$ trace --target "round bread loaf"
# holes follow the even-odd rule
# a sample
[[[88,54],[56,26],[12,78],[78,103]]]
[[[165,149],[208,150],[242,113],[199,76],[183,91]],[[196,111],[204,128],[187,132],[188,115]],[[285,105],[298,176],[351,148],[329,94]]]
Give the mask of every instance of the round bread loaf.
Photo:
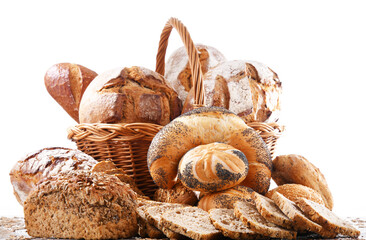
[[[290,184],[292,183],[299,184],[309,187],[315,190],[320,193],[327,208],[332,210],[333,206],[333,198],[331,192],[329,188],[326,180],[324,176],[318,168],[310,162],[304,157],[299,155],[293,154],[288,155],[281,155],[276,157],[273,162],[273,166],[272,177],[277,185]]]
[[[247,122],[275,122],[279,119],[280,105],[280,98],[282,91],[281,83],[278,78],[277,74],[263,64],[255,61],[247,61],[235,60],[221,63],[207,72],[204,76],[203,81],[205,93],[205,102],[206,106],[214,106],[223,107],[232,111],[242,117]],[[183,109],[183,113],[193,109],[194,97],[193,89],[191,89],[184,103]]]
[[[160,75],[146,68],[134,66],[130,68],[120,68],[111,70],[103,73],[97,76],[85,91],[80,104],[79,117],[81,123],[123,123],[140,122],[153,123],[161,125],[167,124],[181,113],[181,102],[178,98],[176,92],[168,86],[164,78]]]
[[[29,154],[24,158],[18,161],[14,166],[10,172],[10,179],[14,190],[14,194],[21,205],[23,204],[29,194],[41,180],[48,178],[50,176],[75,170],[91,170],[98,162],[90,156],[78,150],[60,147],[54,147],[50,148],[45,148]]]
[[[174,51],[167,61],[165,68],[165,77],[167,81],[171,86],[177,93],[182,102],[184,102],[190,89],[191,89],[193,84],[192,79],[192,75],[187,53],[185,47],[181,47]],[[195,46],[198,52],[200,62],[201,66],[202,74],[204,74],[210,69],[216,66],[220,63],[226,61],[224,55],[215,48],[208,46],[200,44],[196,44]]]
[[[127,184],[120,182],[117,177],[100,173],[93,173],[89,171],[73,171],[53,176],[39,184],[36,188],[29,196],[24,204],[24,213],[25,223],[28,234],[34,237],[45,238],[92,239],[116,239],[133,237],[137,234],[136,195]]]
[[[237,201],[246,201],[254,204],[254,202],[252,198],[252,194],[253,190],[250,188],[243,186],[235,186],[235,187],[227,189],[223,191],[216,192],[204,194],[204,196],[199,198],[201,199],[199,201],[197,206],[206,211],[209,211],[210,209],[219,208],[224,208],[233,209],[234,207],[234,203]]]
[[[184,155],[180,161],[178,169],[178,177],[185,186],[195,191],[208,192],[214,192],[223,190],[237,185],[244,180],[247,175],[249,166],[246,157],[242,152],[227,144],[214,142],[209,144],[198,146],[190,150]]]
[[[299,199],[304,198],[315,202],[320,204],[325,205],[325,204],[320,194],[316,191],[311,188],[298,184],[285,184],[280,186],[279,186],[267,192],[266,197],[273,199],[272,197],[275,192],[278,192],[283,195],[283,196],[296,203]]]
[[[165,189],[159,188],[154,194],[154,199],[155,201],[171,203],[178,203],[190,205],[195,205],[198,201],[198,199],[195,193],[190,189],[189,189],[183,185],[179,180],[172,189]]]
[[[249,165],[248,176],[252,174],[256,178],[247,186],[260,193],[265,194],[268,190],[270,184],[272,164],[270,153],[265,143],[255,130],[247,126],[242,119],[230,111],[222,108],[212,107],[213,108],[202,107],[180,116],[167,125],[162,128],[153,139],[148,151],[147,160],[150,173],[155,183],[161,188],[172,188],[176,180],[179,162],[183,155],[191,149],[200,145],[216,142],[221,142],[230,145],[244,153],[248,161]],[[253,163],[259,164],[263,168],[269,169],[268,175],[256,174],[255,168],[251,169]]]

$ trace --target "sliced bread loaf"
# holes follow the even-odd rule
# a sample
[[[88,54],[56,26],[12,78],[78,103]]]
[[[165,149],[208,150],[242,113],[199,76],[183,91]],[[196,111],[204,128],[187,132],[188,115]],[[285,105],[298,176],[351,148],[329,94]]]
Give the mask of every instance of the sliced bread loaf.
[[[138,233],[141,237],[158,238],[162,238],[165,236],[162,231],[161,231],[154,226],[148,223],[145,212],[145,209],[149,207],[161,205],[162,203],[159,202],[142,199],[138,199],[137,202],[137,207],[136,211],[138,219]]]
[[[294,231],[287,230],[279,227],[263,218],[254,205],[244,201],[237,201],[234,205],[234,212],[235,216],[241,220],[249,229],[262,235],[273,238],[296,239],[297,233]]]
[[[262,216],[268,221],[273,223],[286,229],[292,230],[293,228],[293,221],[282,212],[279,208],[274,202],[274,201],[258,193],[254,192],[252,194],[252,198],[254,201],[257,209]]]
[[[326,238],[334,238],[337,234],[337,233],[329,231],[318,224],[312,221],[304,215],[304,214],[298,206],[292,201],[283,196],[280,192],[276,192],[272,195],[272,199],[276,204],[282,211],[284,213],[291,219],[294,221],[294,228],[299,231],[308,231],[316,233]]]
[[[213,224],[216,228],[217,229],[221,231],[223,235],[232,239],[238,239],[236,240],[245,239],[257,239],[261,238],[261,235],[247,228],[245,224],[239,219],[235,217],[233,209],[211,209],[209,212],[210,218]]]
[[[193,239],[198,240],[223,239],[223,237],[220,231],[215,228],[210,219],[208,212],[205,211],[197,207],[186,207],[182,208],[178,208],[173,210],[168,211],[163,214],[161,219],[163,226],[174,231]]]
[[[353,237],[357,237],[360,235],[360,231],[355,228],[348,222],[340,218],[327,208],[324,206],[313,201],[303,198],[296,202],[296,203],[305,214],[308,217],[315,222],[321,225],[328,230],[337,233],[344,235]]]

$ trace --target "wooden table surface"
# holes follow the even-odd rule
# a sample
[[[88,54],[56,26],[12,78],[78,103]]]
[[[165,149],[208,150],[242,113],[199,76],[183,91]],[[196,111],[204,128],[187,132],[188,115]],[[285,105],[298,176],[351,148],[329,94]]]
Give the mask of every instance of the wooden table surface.
[[[24,219],[20,217],[9,218],[5,217],[0,217],[0,239],[32,239],[37,240],[35,239],[42,240],[38,238],[33,238],[28,235],[25,228],[24,223]],[[346,218],[350,222],[362,232],[358,239],[366,240],[366,218]],[[309,235],[307,236],[301,236],[297,239],[319,239],[314,236]],[[339,236],[339,237],[335,239],[342,240],[353,239],[355,238],[351,238]],[[142,239],[140,238],[133,238],[136,239]]]

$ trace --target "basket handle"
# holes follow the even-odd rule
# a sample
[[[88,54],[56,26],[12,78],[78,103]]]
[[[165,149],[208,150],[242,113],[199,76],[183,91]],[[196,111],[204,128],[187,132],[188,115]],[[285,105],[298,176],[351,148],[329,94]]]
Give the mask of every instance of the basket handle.
[[[188,54],[188,57],[192,73],[192,77],[194,92],[194,108],[201,107],[205,105],[204,89],[202,78],[202,72],[198,52],[194,44],[186,27],[182,23],[181,21],[176,18],[170,18],[167,22],[161,34],[159,44],[158,52],[156,58],[156,72],[164,76],[165,72],[165,58],[168,41],[171,32],[174,27],[179,34]]]

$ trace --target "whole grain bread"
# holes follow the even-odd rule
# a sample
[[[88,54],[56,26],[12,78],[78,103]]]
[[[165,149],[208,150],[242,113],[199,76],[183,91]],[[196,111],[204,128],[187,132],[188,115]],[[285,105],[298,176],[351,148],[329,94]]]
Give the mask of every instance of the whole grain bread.
[[[197,240],[201,240],[222,239],[223,236],[219,230],[217,230],[211,222],[208,212],[205,211],[197,207],[186,207],[182,208],[179,208],[165,212],[162,216],[161,220],[164,227],[165,227],[188,237]]]
[[[324,228],[320,225],[312,221],[304,215],[304,214],[298,206],[292,201],[283,196],[280,192],[276,192],[272,195],[272,199],[281,210],[285,214],[294,222],[294,228],[299,231],[308,231],[316,233],[323,237],[328,238],[333,238],[338,234],[336,233],[328,230]]]
[[[360,231],[358,230],[349,223],[339,217],[327,208],[324,206],[310,200],[302,198],[295,203],[303,211],[305,215],[315,222],[319,224],[328,230],[333,232],[352,237],[357,237],[360,235]]]
[[[143,198],[142,200],[141,198],[137,200],[137,204],[138,206],[136,210],[138,222],[138,234],[142,237],[157,238],[161,238],[165,237],[164,233],[158,229],[154,226],[148,223],[145,212],[145,209],[152,206],[157,206],[162,204],[163,203],[144,199]]]
[[[268,221],[273,223],[286,229],[292,230],[293,228],[293,221],[284,214],[274,202],[274,201],[258,193],[254,192],[253,191],[252,196],[252,197],[255,203],[255,205],[259,213]]]
[[[73,171],[53,176],[39,184],[34,191],[31,192],[24,204],[24,213],[25,223],[28,234],[34,237],[46,238],[97,239],[107,239],[128,238],[136,235],[137,231],[137,226],[136,205],[135,200],[137,195],[128,185],[121,182],[114,176],[98,173],[93,173],[89,171]]]
[[[234,215],[234,209],[210,209],[209,213],[212,224],[225,236],[232,239],[257,239],[261,238],[261,235],[247,228],[245,224],[239,219]]]
[[[281,228],[263,218],[254,205],[244,201],[237,201],[234,205],[234,212],[235,216],[241,220],[249,229],[257,233],[267,237],[275,238],[296,239],[297,232]]]

